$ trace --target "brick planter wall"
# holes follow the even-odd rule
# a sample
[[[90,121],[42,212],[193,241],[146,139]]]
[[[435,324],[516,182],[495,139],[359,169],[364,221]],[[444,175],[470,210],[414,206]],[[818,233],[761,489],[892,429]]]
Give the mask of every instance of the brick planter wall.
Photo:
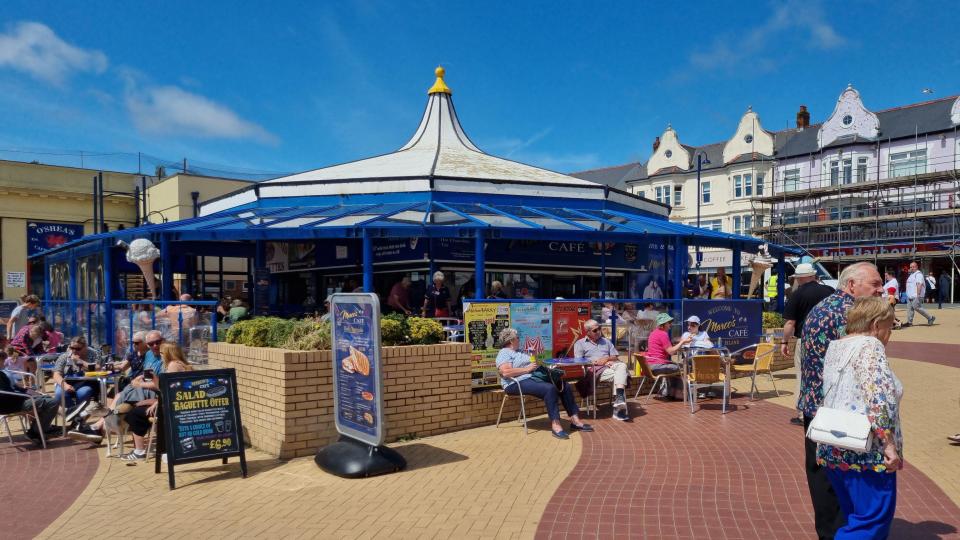
[[[247,441],[255,447],[283,459],[313,455],[318,448],[337,439],[333,419],[331,351],[293,351],[220,343],[209,343],[209,366],[215,368],[235,368],[242,417]],[[428,436],[495,423],[503,395],[499,390],[474,393],[471,388],[471,370],[470,347],[464,344],[441,344],[426,346],[383,347],[384,404],[387,430],[386,441],[391,442],[406,436]],[[504,420],[515,420],[519,411],[519,401],[512,397],[504,409]],[[532,398],[526,400],[528,416],[544,414],[542,401]]]

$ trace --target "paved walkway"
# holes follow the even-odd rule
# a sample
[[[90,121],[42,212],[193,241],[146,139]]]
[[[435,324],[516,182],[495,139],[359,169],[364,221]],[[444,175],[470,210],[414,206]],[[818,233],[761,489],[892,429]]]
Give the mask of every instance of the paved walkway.
[[[126,465],[84,445],[59,440],[49,451],[33,450],[21,437],[15,447],[0,441],[1,527],[3,538],[120,536],[138,538],[197,536],[219,538],[349,537],[526,538],[537,536],[679,538],[810,538],[813,526],[802,468],[802,432],[788,423],[795,384],[791,371],[777,374],[782,397],[774,396],[767,381],[761,381],[762,399],[753,403],[738,397],[731,412],[723,416],[712,401],[692,416],[680,403],[631,404],[636,419],[626,425],[601,417],[593,434],[575,434],[569,442],[551,439],[545,418],[536,419],[527,437],[516,423],[461,432],[393,445],[408,458],[410,469],[398,474],[363,480],[344,480],[321,473],[309,458],[282,463],[254,450],[248,454],[251,476],[240,480],[237,464],[201,463],[178,468],[178,490],[168,492],[165,475],[154,475],[152,465]],[[960,343],[960,310],[943,310],[933,327],[915,327],[895,333],[891,351],[893,367],[906,386],[903,408],[907,469],[898,475],[900,493],[894,538],[960,538],[960,446],[949,446],[944,435],[960,431],[957,366],[940,361],[944,351],[931,344]],[[136,500],[156,511],[139,513],[134,520],[110,519]]]

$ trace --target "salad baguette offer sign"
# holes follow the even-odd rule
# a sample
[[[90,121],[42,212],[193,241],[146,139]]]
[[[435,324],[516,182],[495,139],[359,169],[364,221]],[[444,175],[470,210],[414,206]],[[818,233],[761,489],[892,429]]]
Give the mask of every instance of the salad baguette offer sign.
[[[339,433],[374,446],[382,445],[385,432],[383,420],[382,379],[380,348],[379,302],[376,295],[364,293],[339,293],[331,296],[332,328],[335,424]]]

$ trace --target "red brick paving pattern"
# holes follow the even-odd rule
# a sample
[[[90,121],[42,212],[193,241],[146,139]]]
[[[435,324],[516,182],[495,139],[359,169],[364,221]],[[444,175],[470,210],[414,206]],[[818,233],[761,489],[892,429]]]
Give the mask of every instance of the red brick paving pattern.
[[[538,527],[537,538],[701,538],[728,539],[816,538],[803,467],[802,429],[788,423],[789,411],[775,404],[734,399],[735,409],[722,416],[716,399],[691,416],[684,404],[653,401],[644,410],[631,403],[634,422],[625,424],[603,417],[594,424],[596,432],[582,435],[583,452],[579,463],[550,500]],[[960,538],[960,510],[932,481],[909,464],[898,476],[898,509],[891,538]]]
[[[33,538],[67,509],[87,486],[99,466],[97,449],[61,438],[49,440],[46,451],[37,446],[21,435],[14,433],[14,445],[10,445],[4,430],[0,450],[0,532],[0,538],[15,540]]]
[[[896,358],[905,358],[913,360],[960,368],[960,357],[958,345],[954,345],[938,343],[896,342],[892,341],[886,345],[886,352],[888,356]]]

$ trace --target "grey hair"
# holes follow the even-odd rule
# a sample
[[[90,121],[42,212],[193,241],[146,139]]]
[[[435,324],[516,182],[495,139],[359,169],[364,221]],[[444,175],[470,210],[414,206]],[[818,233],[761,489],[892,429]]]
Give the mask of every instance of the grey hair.
[[[587,319],[589,320],[585,321],[583,326],[585,330],[589,330],[590,329],[599,327],[600,325],[596,320],[592,319]]]
[[[433,280],[437,280],[438,279],[443,280],[445,276],[444,276],[443,272],[439,271],[438,271],[433,274]]]
[[[163,338],[162,334],[163,333],[158,330],[150,330],[145,334],[145,338],[150,337],[148,336],[154,335]]]
[[[501,344],[505,345],[514,339],[517,339],[519,335],[516,329],[508,327],[502,330],[499,334],[499,340]]]
[[[877,270],[877,268],[873,263],[867,262],[858,262],[844,269],[840,274],[838,278],[838,290],[845,290],[848,286],[850,282],[862,277],[865,271],[870,269]]]
[[[146,337],[146,332],[142,331],[136,331],[132,336],[132,341],[145,341]]]

